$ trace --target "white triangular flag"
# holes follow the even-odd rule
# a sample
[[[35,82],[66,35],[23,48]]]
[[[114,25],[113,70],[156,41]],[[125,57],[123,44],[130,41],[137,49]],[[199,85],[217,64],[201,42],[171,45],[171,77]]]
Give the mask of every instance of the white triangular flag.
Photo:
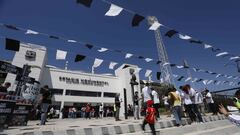
[[[103,60],[101,59],[95,58],[95,60],[93,66],[94,68],[98,67],[102,64]]]
[[[108,50],[107,48],[102,48],[97,51],[99,52],[104,52]]]
[[[234,82],[230,82],[229,85],[232,86]]]
[[[218,85],[222,82],[220,81],[219,81],[215,84]]]
[[[235,77],[232,79],[238,79],[240,77]]]
[[[116,5],[112,4],[111,5],[109,9],[105,14],[105,16],[116,16],[120,14],[123,9],[123,8],[120,7]]]
[[[140,73],[139,72],[143,69],[141,68],[137,68],[136,70],[135,68],[134,74]]]
[[[68,42],[72,42],[73,43],[78,42],[74,40],[69,39],[71,40],[67,40]]]
[[[207,85],[208,80],[203,80],[203,84],[206,85]]]
[[[216,57],[223,56],[223,55],[227,55],[229,53],[227,52],[223,52],[216,54]]]
[[[188,40],[192,38],[191,37],[187,35],[185,35],[179,34],[179,38],[184,40]]]
[[[134,54],[127,53],[125,57],[126,59],[132,57],[133,55]]]
[[[221,74],[219,74],[215,77],[217,78],[221,76]]]
[[[189,77],[184,81],[186,82],[191,80],[193,78]]]
[[[204,43],[204,48],[207,49],[213,47],[211,45],[205,44]]]
[[[211,84],[213,81],[214,80],[209,80],[207,83],[207,85]]]
[[[185,67],[183,66],[175,66],[180,69]]]
[[[57,49],[56,55],[56,59],[59,60],[65,60],[66,58],[67,52],[66,51],[58,50]]]
[[[191,68],[196,72],[197,72],[197,69],[195,68]]]
[[[114,67],[119,63],[114,62],[110,62],[109,67],[109,69],[114,69]]]
[[[198,79],[199,78],[194,78],[194,80],[192,80],[193,83],[197,81]]]
[[[40,33],[29,29],[28,29],[26,33],[24,34],[35,34],[35,35]]]
[[[150,26],[149,30],[154,30],[155,31],[156,30],[161,26],[163,25],[156,21]]]
[[[236,57],[230,57],[230,60],[240,59],[240,57],[238,56],[234,56]]]
[[[173,77],[176,78],[179,76],[175,74],[174,75],[173,73]]]
[[[145,77],[149,77],[152,72],[152,70],[148,70],[148,68],[145,73]]]
[[[234,76],[228,76],[227,78],[229,79],[233,77]]]
[[[154,59],[149,58],[145,58],[145,61],[148,62],[152,61]]]
[[[171,64],[167,62],[162,65],[165,66]]]

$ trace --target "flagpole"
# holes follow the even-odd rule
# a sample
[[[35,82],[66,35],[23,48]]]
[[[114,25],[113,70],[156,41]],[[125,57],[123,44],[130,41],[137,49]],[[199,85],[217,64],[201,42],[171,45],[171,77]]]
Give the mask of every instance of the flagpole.
[[[94,67],[92,65],[92,74],[94,74]]]

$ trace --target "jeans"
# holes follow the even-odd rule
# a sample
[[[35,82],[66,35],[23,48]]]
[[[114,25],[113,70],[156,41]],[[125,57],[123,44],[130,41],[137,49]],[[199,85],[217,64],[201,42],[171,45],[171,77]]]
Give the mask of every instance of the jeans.
[[[140,119],[139,114],[139,107],[140,106],[136,105],[134,107],[134,119]]]
[[[116,106],[115,119],[115,120],[119,120],[120,107],[118,107]]]
[[[203,122],[202,116],[201,115],[196,104],[192,104],[193,108],[192,106],[193,111],[196,115],[199,121],[199,122]]]
[[[181,125],[181,106],[175,106],[172,108],[172,112],[176,121],[177,126],[178,125]]]
[[[48,103],[42,103],[41,106],[41,125],[45,125],[45,124],[47,117],[47,113],[49,105]]]
[[[203,115],[207,115],[205,113],[205,108],[204,103],[199,103],[201,104],[197,104],[197,105],[199,112],[203,114]]]

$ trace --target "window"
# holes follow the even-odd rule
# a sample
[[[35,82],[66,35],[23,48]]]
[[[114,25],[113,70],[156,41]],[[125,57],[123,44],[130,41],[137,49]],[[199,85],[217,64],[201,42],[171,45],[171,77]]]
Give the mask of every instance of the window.
[[[84,91],[72,90],[66,90],[66,95],[73,96],[80,96],[95,97],[101,97],[101,92],[88,91]]]
[[[115,97],[117,93],[114,93],[104,92],[104,97],[108,97],[113,98]]]
[[[63,95],[63,89],[48,89],[51,91],[52,95]]]

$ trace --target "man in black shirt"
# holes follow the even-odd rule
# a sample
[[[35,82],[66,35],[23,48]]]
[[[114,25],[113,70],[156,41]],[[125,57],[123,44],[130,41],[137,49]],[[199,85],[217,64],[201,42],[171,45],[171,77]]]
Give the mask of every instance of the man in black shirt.
[[[115,113],[115,119],[116,121],[120,121],[119,117],[120,109],[121,105],[120,107],[121,101],[119,100],[120,94],[118,94],[120,93],[116,94],[115,99],[115,110],[116,108]]]
[[[47,117],[47,113],[49,106],[51,103],[51,94],[49,90],[48,85],[46,85],[42,88],[41,89],[40,94],[42,94],[40,101],[41,105],[41,123],[39,124],[44,125],[45,125],[45,124]]]
[[[139,120],[140,119],[139,114],[139,101],[140,99],[138,95],[138,93],[136,90],[134,97],[134,119],[138,119]]]

